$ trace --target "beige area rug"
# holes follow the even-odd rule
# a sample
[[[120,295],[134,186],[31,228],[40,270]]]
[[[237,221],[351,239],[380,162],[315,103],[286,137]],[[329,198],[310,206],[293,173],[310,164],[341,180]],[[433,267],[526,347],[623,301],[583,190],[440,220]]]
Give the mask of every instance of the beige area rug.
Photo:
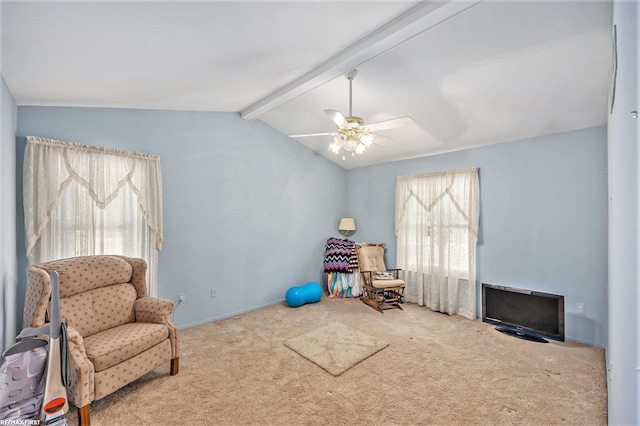
[[[320,302],[291,308],[282,303],[227,319],[180,331],[180,373],[170,377],[168,363],[99,401],[91,404],[91,426],[183,426],[281,425],[285,426],[470,425],[607,425],[607,392],[604,350],[572,342],[543,344],[525,341],[504,335],[481,321],[439,314],[410,303],[403,304],[404,310],[392,309],[380,313],[356,299],[328,299],[325,295]],[[337,376],[329,374],[286,346],[286,341],[337,322],[389,343],[385,349]],[[77,419],[75,407],[68,415],[73,425]],[[383,357],[386,365],[383,369],[376,365]]]
[[[339,376],[352,367],[387,347],[388,343],[340,323],[336,322],[322,327],[287,341],[285,345],[319,366],[334,376]]]

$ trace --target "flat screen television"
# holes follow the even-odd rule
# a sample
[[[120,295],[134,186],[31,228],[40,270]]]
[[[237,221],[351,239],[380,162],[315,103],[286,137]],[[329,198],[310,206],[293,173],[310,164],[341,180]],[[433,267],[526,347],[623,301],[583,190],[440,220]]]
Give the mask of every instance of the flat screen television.
[[[546,342],[546,338],[559,341],[565,341],[564,318],[564,296],[511,287],[482,283],[482,318],[483,322],[495,325],[497,330],[520,338],[537,341]]]

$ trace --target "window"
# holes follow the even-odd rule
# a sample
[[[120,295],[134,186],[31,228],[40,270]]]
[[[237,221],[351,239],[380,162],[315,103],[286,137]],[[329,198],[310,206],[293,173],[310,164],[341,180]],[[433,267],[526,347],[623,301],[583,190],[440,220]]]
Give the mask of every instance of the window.
[[[455,261],[449,263],[452,267],[447,273],[458,278],[468,278],[469,270],[469,252],[464,249],[469,238],[469,230],[467,222],[461,214],[454,208],[450,198],[446,195],[430,211],[426,211],[420,206],[416,197],[411,197],[408,203],[405,220],[406,246],[416,249],[406,254],[405,269],[411,271],[419,271],[419,265],[425,265],[434,266],[436,274],[441,263],[440,258],[452,257]],[[442,217],[441,221],[436,220],[438,215]],[[419,238],[423,240],[421,244],[417,244]],[[417,249],[420,245],[423,249]],[[432,211],[438,209],[437,213]]]
[[[475,318],[475,249],[477,241],[478,211],[478,188],[477,169],[398,177],[396,187],[396,212],[397,266],[403,270],[406,287],[406,297],[408,301],[427,306],[435,310],[452,314],[459,313],[470,318]]]
[[[148,265],[147,276],[148,293],[152,296],[156,296],[157,252],[162,246],[162,219],[161,180],[159,158],[152,155],[83,145],[40,138],[28,137],[25,155],[24,180],[25,228],[28,258],[30,263],[83,255],[115,254],[145,259]]]

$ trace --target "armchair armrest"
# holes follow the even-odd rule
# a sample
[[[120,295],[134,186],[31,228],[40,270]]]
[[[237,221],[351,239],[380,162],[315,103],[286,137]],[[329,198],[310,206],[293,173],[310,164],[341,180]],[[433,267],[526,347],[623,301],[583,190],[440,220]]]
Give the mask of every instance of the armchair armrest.
[[[137,322],[145,322],[150,323],[165,324],[169,322],[169,316],[174,308],[173,302],[167,299],[145,297],[136,300],[134,306],[135,316]]]
[[[179,329],[171,321],[169,316],[174,309],[174,305],[172,301],[167,299],[146,297],[136,300],[134,305],[135,317],[137,322],[142,322],[160,324],[165,324],[168,326],[172,349],[172,354],[173,358],[177,358],[179,353],[178,340],[178,335]]]
[[[94,391],[94,377],[95,371],[94,366],[87,356],[84,345],[84,340],[77,330],[68,325],[67,332],[70,358],[72,382],[68,389],[69,400],[78,407],[82,407],[90,403],[95,400]]]

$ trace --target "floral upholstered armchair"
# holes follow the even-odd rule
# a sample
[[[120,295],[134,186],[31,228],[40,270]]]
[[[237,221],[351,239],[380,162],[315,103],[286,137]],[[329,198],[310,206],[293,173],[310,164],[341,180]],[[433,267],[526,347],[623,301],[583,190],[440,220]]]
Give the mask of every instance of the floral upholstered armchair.
[[[110,394],[166,362],[170,362],[170,375],[178,374],[178,328],[172,324],[169,316],[174,306],[170,300],[147,297],[145,277],[147,266],[145,260],[120,256],[84,256],[31,265],[27,269],[27,287],[24,310],[24,327],[38,327],[48,322],[51,291],[50,272],[57,271],[59,275],[61,321],[68,320],[68,335],[72,377],[72,382],[68,392],[69,399],[78,409],[80,424],[89,425],[89,404]]]

